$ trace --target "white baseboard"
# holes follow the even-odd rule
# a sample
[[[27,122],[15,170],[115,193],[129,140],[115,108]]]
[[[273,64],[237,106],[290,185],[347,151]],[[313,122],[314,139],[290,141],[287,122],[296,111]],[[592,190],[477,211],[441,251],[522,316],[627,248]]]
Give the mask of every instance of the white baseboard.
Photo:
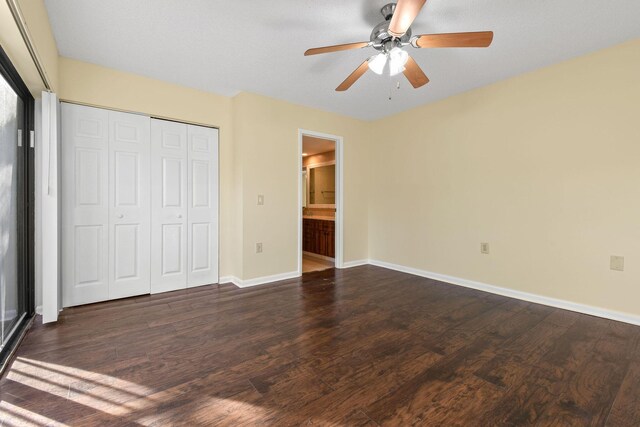
[[[243,280],[233,276],[223,276],[219,278],[219,284],[231,283],[241,288],[261,285],[291,278],[300,277],[300,273],[296,272],[290,272],[269,276],[265,276],[252,279]],[[364,260],[359,260],[344,262],[342,268],[348,268],[370,264],[368,259],[362,259]]]
[[[640,325],[640,316],[606,309],[539,295],[496,286],[461,278],[436,273],[377,260],[369,260],[369,264],[414,275],[469,288],[517,299],[540,304],[599,317],[636,325]]]
[[[597,307],[511,289],[433,272],[377,260],[363,259],[345,262],[342,268],[350,268],[368,264],[435,280],[455,285],[526,301],[585,314],[640,326],[640,316],[608,309]],[[220,283],[232,283],[241,288],[255,286],[292,278],[299,277],[297,271],[275,275],[243,280],[233,276],[220,277]]]
[[[222,276],[224,277],[219,277],[219,279],[218,283],[220,284],[224,284],[228,283],[237,284],[241,280],[234,276]]]
[[[265,276],[251,279],[243,280],[233,276],[226,276],[219,279],[219,283],[232,283],[241,288],[257,286],[274,282],[299,277],[301,275],[297,272],[288,272],[269,276]]]
[[[368,259],[361,259],[363,260],[358,260],[343,262],[343,264],[342,268],[350,268],[369,264],[370,263]]]

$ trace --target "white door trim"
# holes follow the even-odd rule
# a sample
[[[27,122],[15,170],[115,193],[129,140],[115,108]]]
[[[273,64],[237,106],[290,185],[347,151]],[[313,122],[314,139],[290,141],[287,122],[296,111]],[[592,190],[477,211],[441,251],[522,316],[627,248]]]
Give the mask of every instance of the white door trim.
[[[40,100],[35,102],[40,105],[36,109],[36,156],[38,164],[36,168],[36,175],[40,179],[36,179],[36,229],[39,234],[36,239],[36,270],[40,270],[36,277],[36,286],[40,286],[40,312],[43,316],[43,323],[55,322],[58,318],[58,312],[61,307],[60,294],[60,259],[59,248],[61,231],[59,226],[60,184],[58,178],[59,165],[62,161],[59,152],[58,129],[58,117],[59,105],[56,94],[43,91]]]
[[[298,249],[297,253],[298,259],[298,275],[302,275],[302,228],[303,224],[302,211],[303,194],[302,171],[302,148],[304,135],[326,139],[334,140],[336,144],[335,153],[336,175],[336,202],[335,225],[335,268],[343,268],[343,251],[344,247],[343,230],[344,182],[343,163],[343,137],[319,132],[302,129],[298,129],[298,155],[297,168],[296,172],[298,177],[298,202],[297,206],[298,210]]]

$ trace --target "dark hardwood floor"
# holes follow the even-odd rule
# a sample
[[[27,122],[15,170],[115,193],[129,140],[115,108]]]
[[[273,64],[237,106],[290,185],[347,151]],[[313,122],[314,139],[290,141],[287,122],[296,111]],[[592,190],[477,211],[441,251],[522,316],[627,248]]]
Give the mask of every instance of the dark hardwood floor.
[[[565,311],[462,288],[372,266],[328,270],[306,274],[303,278],[247,289],[221,285],[122,300],[64,310],[57,325],[35,325],[22,344],[10,370],[0,383],[2,425],[278,425],[425,425],[448,426],[593,425],[640,426],[640,327]]]

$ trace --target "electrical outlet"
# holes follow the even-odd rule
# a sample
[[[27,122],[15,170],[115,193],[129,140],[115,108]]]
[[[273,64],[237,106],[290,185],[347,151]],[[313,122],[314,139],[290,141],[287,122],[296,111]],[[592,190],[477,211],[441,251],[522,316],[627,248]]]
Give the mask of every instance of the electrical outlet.
[[[257,200],[257,205],[264,205],[264,195],[258,195]]]
[[[262,253],[263,251],[263,244],[261,243],[256,243],[256,253]]]
[[[610,268],[611,270],[620,271],[624,271],[624,257],[620,256],[613,256],[613,254],[610,258]]]
[[[489,254],[489,243],[483,242],[482,244],[481,242],[480,250],[482,254]]]

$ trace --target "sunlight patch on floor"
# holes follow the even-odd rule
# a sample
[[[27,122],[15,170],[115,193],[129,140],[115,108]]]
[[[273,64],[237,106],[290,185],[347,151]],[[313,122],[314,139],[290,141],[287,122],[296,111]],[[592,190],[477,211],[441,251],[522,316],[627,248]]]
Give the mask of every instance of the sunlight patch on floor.
[[[117,416],[126,414],[146,408],[152,403],[147,396],[153,394],[154,390],[148,387],[114,377],[73,367],[50,363],[20,357],[15,360],[6,378],[24,385],[92,408],[108,414]]]
[[[50,426],[54,427],[65,426],[65,425],[46,417],[15,405],[5,401],[0,401],[0,414],[2,422],[2,426],[12,427],[15,426],[25,426],[29,427],[34,426]]]

